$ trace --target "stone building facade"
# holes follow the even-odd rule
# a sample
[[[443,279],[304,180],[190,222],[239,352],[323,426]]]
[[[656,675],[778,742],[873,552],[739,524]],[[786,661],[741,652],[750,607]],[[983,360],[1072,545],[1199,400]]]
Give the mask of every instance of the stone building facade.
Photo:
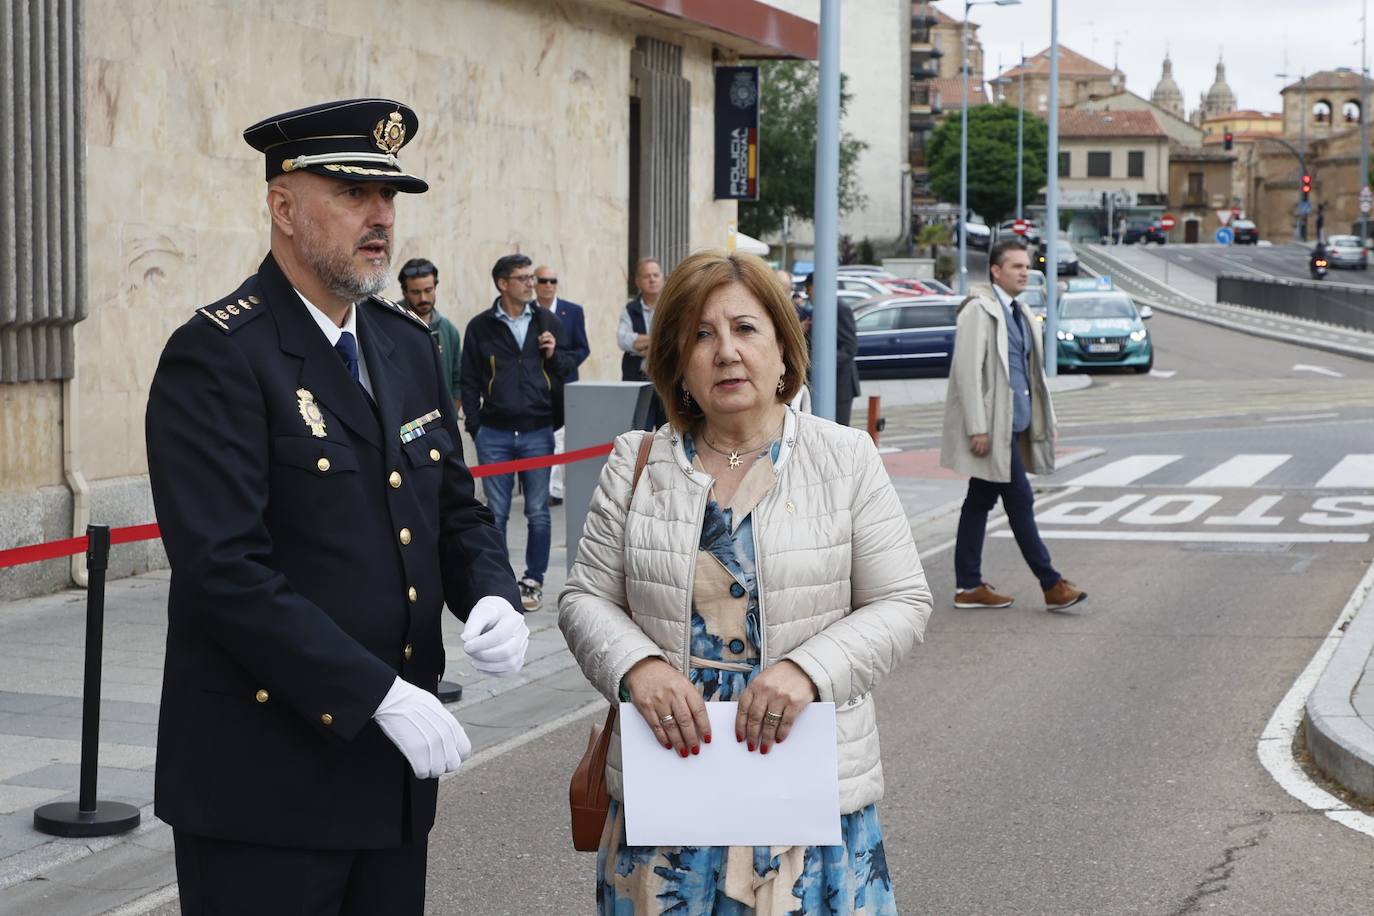
[[[0,382],[0,549],[67,536],[90,521],[118,526],[152,521],[143,433],[146,396],[160,350],[172,330],[256,269],[269,244],[261,157],[242,142],[241,130],[264,116],[334,97],[383,96],[404,100],[420,114],[420,133],[402,154],[406,166],[430,180],[430,193],[399,201],[393,265],[426,256],[440,267],[439,310],[462,327],[494,298],[489,269],[498,256],[518,250],[558,268],[562,293],[586,306],[592,354],[583,378],[618,378],[614,331],[635,256],[654,254],[670,266],[695,248],[724,245],[737,205],[713,199],[713,67],[747,56],[815,57],[816,23],[755,0],[396,0],[383,6],[358,0],[202,2],[198,0],[12,0],[31,34],[1,33],[15,44],[0,62],[27,62],[25,47],[43,47],[73,9],[78,17],[66,66],[79,77],[63,115],[40,108],[38,117],[80,125],[77,148],[28,143],[43,124],[31,119],[17,137],[21,156],[60,157],[71,181],[51,206],[83,226],[79,308],[69,366],[26,381]],[[0,599],[60,587],[69,581],[66,563],[51,561],[0,576]],[[160,547],[153,542],[116,548],[112,575],[159,563]],[[5,73],[6,116],[36,90]],[[25,319],[24,303],[17,313],[0,286],[0,332]],[[39,270],[56,276],[59,265],[32,258]]]

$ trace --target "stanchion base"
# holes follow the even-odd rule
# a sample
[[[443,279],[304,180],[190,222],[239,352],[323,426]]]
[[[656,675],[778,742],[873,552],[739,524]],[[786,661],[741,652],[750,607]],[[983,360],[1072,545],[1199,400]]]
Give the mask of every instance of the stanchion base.
[[[437,695],[441,702],[446,703],[452,703],[460,701],[463,695],[463,690],[462,686],[456,683],[445,680],[441,680],[438,685],[437,690]]]
[[[138,808],[124,803],[109,801],[97,801],[95,811],[80,811],[78,802],[66,802],[47,804],[35,809],[33,819],[35,829],[48,834],[63,837],[96,837],[113,835],[131,830],[139,825],[141,816]]]

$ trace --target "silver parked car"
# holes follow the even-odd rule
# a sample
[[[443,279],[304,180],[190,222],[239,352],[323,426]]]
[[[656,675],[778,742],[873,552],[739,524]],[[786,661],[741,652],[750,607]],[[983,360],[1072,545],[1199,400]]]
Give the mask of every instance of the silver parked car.
[[[1332,267],[1337,267],[1366,270],[1368,266],[1368,255],[1358,236],[1352,235],[1335,235],[1328,238],[1326,245],[1327,257]]]

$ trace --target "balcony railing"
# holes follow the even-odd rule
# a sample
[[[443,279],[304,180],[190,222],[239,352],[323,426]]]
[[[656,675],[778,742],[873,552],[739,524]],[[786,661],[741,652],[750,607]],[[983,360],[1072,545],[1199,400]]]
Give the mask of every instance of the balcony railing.
[[[914,80],[923,80],[935,78],[939,76],[939,67],[932,62],[916,61],[914,58],[911,64],[911,75]]]
[[[1204,192],[1192,193],[1194,192],[1186,192],[1182,198],[1182,206],[1190,208],[1204,208],[1208,206],[1209,196]]]

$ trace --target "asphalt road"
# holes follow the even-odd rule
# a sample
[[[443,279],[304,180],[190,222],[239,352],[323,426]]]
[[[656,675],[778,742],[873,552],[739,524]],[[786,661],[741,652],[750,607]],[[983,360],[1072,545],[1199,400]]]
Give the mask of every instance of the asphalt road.
[[[1222,273],[1311,280],[1308,268],[1311,246],[1285,242],[1267,246],[1223,246],[1211,244],[1148,246],[1151,253],[1169,260],[1174,264],[1211,279]],[[1374,285],[1374,272],[1345,269],[1333,270],[1328,273],[1327,282]]]
[[[1077,614],[1049,615],[1010,538],[993,534],[985,551],[985,577],[1019,599],[1007,610],[966,612],[950,607],[952,516],[916,530],[937,604],[924,647],[877,692],[888,790],[880,811],[891,873],[904,914],[1191,914],[1366,913],[1374,865],[1374,841],[1311,813],[1276,785],[1256,758],[1256,741],[1276,706],[1311,657],[1371,559],[1371,544],[1303,542],[1314,534],[1374,535],[1374,524],[1323,526],[1311,521],[1318,500],[1373,491],[1318,486],[1345,455],[1374,453],[1374,366],[1231,333],[1206,325],[1161,315],[1152,320],[1164,376],[1104,375],[1094,388],[1059,396],[1064,444],[1102,447],[1107,453],[1042,480],[1041,517],[1056,564],[1092,596]],[[570,914],[594,912],[594,857],[568,851],[565,782],[585,740],[588,718],[543,736],[444,783],[431,850],[429,913]],[[1288,455],[1272,472],[1228,487],[1199,482],[1223,463],[1245,454]],[[914,444],[932,434],[930,411],[889,412],[889,432]],[[1132,477],[1118,462],[1153,455],[1158,471]],[[1208,540],[1220,532],[1278,534],[1290,539]],[[1094,505],[1110,502],[1121,507],[1084,523]],[[1237,521],[1262,498],[1257,526]]]

